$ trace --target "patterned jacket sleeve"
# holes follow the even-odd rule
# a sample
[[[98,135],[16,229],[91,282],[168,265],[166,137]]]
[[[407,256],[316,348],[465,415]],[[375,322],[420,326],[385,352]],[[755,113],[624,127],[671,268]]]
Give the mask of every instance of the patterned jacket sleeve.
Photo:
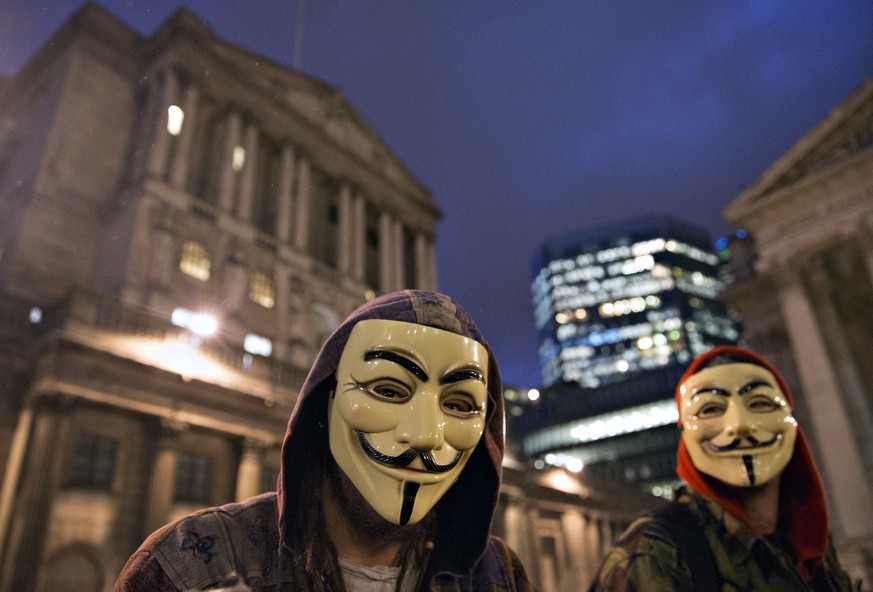
[[[113,588],[113,592],[179,592],[152,554],[144,550],[139,550],[130,558],[120,573]]]

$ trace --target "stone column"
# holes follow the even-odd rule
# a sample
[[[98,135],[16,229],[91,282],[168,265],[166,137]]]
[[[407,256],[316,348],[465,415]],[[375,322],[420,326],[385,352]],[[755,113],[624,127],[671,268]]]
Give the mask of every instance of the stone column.
[[[873,220],[868,220],[859,233],[859,243],[862,255],[867,272],[868,280],[873,285]]]
[[[2,566],[6,548],[7,534],[19,481],[24,474],[23,470],[27,446],[32,429],[34,412],[32,407],[28,406],[21,410],[11,442],[0,493],[0,566]]]
[[[348,183],[343,183],[340,189],[339,200],[339,223],[337,240],[338,266],[340,273],[346,276],[351,274],[354,243],[353,219],[352,200],[352,189]]]
[[[277,213],[276,220],[276,237],[279,244],[288,244],[290,239],[290,235],[292,216],[292,190],[294,178],[294,172],[295,156],[293,147],[287,144],[282,147],[280,179],[279,183]]]
[[[352,231],[354,236],[352,250],[353,255],[352,272],[354,279],[361,281],[365,280],[366,270],[366,204],[363,195],[359,194],[355,194],[353,201],[353,218]]]
[[[168,117],[167,113],[168,107],[175,103],[179,90],[179,83],[176,75],[170,68],[163,71],[161,99],[156,110],[155,126],[152,131],[153,140],[149,157],[148,171],[151,176],[162,179],[165,175],[170,141],[170,135],[167,129],[167,123]]]
[[[846,328],[833,301],[833,297],[828,289],[817,290],[813,305],[817,312],[820,327],[825,329],[822,334],[831,354],[831,363],[838,378],[841,389],[842,399],[849,413],[849,419],[853,421],[854,431],[860,450],[873,450],[873,426],[871,422],[873,414],[868,403],[864,385],[856,367],[852,347],[846,338]],[[823,268],[821,260],[813,260],[810,265],[810,278],[815,286],[830,286],[834,283],[827,275],[827,271]],[[866,464],[864,472],[869,476],[873,476],[873,456],[865,453],[862,457]],[[873,479],[868,483],[873,492]]]
[[[394,274],[394,290],[406,288],[405,268],[407,264],[405,254],[404,228],[401,219],[395,219],[393,226],[394,255],[395,259]]]
[[[145,174],[150,173],[151,162],[156,134],[160,133],[159,122],[163,119],[161,115],[162,107],[162,90],[159,74],[153,70],[146,73],[145,77],[141,80],[141,84],[145,91],[145,96],[142,106],[140,117],[135,127],[136,148],[132,159],[129,178],[135,182],[140,182]]]
[[[394,290],[394,280],[395,276],[394,272],[395,264],[394,258],[395,252],[394,245],[393,220],[391,214],[387,210],[383,210],[380,215],[379,224],[380,239],[379,244],[379,251],[380,271],[379,275],[380,283],[379,289],[384,293],[390,292]]]
[[[415,234],[415,259],[416,281],[416,286],[410,286],[420,289],[433,289],[430,285],[430,280],[429,253],[427,237],[420,231]]]
[[[590,582],[594,575],[594,571],[587,560],[586,553],[587,549],[584,539],[584,519],[580,512],[574,509],[566,511],[561,518],[561,532],[567,547],[566,554],[572,559],[569,565],[562,566],[562,572],[566,567],[571,573],[562,574],[561,580],[565,582]]]
[[[590,514],[585,517],[585,544],[588,554],[588,565],[592,572],[596,570],[603,553],[602,549],[604,547],[601,535],[598,518]]]
[[[803,289],[802,280],[794,270],[783,269],[780,274],[780,301],[786,327],[799,373],[813,425],[807,427],[816,433],[818,441],[822,443],[820,450],[823,471],[829,485],[827,491],[830,502],[833,529],[838,538],[859,539],[873,536],[871,521],[858,518],[868,516],[873,504],[873,493],[864,470],[865,464],[854,435],[848,409],[840,394],[840,386],[822,334],[822,329],[817,323],[815,310]]]
[[[197,111],[199,92],[196,86],[189,84],[185,93],[182,107],[184,115],[183,125],[180,134],[177,139],[177,144],[173,159],[170,165],[170,173],[169,178],[171,185],[183,189],[187,189],[187,183]],[[165,129],[165,135],[169,136]]]
[[[310,209],[311,209],[310,198],[310,163],[308,158],[301,156],[298,160],[297,183],[297,193],[295,223],[294,245],[298,251],[305,253],[309,251]]]
[[[243,453],[239,464],[236,488],[236,500],[239,501],[252,497],[260,493],[259,489],[262,466],[261,459],[262,452],[265,447],[265,443],[255,439],[250,438],[246,438],[243,445]]]
[[[257,170],[258,148],[258,127],[253,123],[248,123],[245,129],[243,143],[245,158],[243,166],[240,172],[238,207],[237,215],[240,220],[247,222],[251,221],[255,187],[255,174]],[[263,199],[263,195],[258,197]]]
[[[503,520],[505,533],[502,535],[507,544],[519,555],[525,565],[527,565],[527,559],[525,546],[527,542],[527,530],[525,522],[525,514],[520,504],[512,496],[506,496],[504,504],[504,515]]]
[[[275,268],[276,292],[276,334],[273,343],[273,358],[280,360],[284,360],[288,354],[288,340],[292,337],[289,330],[290,326],[289,310],[290,302],[290,270],[282,263],[278,263]]]
[[[225,265],[224,277],[222,282],[224,299],[223,302],[228,312],[237,310],[245,301],[249,294],[250,286],[250,281],[248,272],[247,263],[243,255],[233,248],[227,249],[230,254]]]
[[[150,256],[150,268],[148,272],[152,286],[163,288],[169,285],[174,267],[172,260],[174,237],[169,221],[160,220],[152,228],[152,246]],[[178,261],[174,264],[178,266]]]
[[[233,169],[233,151],[239,144],[241,125],[241,119],[239,114],[231,111],[226,121],[226,129],[225,142],[219,175],[218,198],[218,205],[220,210],[226,213],[233,213],[236,189],[236,173]]]
[[[435,248],[434,242],[429,240],[427,244],[427,262],[426,266],[427,272],[427,276],[429,280],[426,289],[433,290],[438,290],[438,281],[436,261]]]
[[[65,475],[69,453],[69,444],[72,421],[70,415],[73,399],[67,396],[58,394],[42,396],[33,402],[34,416],[26,462],[27,469],[23,472],[5,547],[5,553],[0,571],[0,591],[31,592],[34,588],[35,575],[39,572],[50,517],[56,491]]]
[[[172,510],[174,491],[177,456],[176,446],[179,435],[188,428],[185,424],[168,420],[161,420],[161,435],[149,485],[149,491],[146,510],[146,533],[153,532],[168,522]]]

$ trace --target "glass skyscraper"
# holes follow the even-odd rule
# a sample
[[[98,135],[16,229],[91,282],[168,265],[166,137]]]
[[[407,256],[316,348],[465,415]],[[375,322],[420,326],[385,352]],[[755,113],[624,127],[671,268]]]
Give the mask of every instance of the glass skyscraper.
[[[717,297],[720,289],[719,262],[705,230],[665,216],[634,219],[620,224],[582,231],[548,240],[539,250],[532,289],[536,326],[540,336],[540,358],[545,386],[568,381],[590,389],[621,380],[636,373],[675,364],[686,365],[693,357],[715,345],[735,343],[738,337],[736,325]]]
[[[697,355],[716,345],[738,343],[738,325],[718,296],[721,286],[719,261],[706,230],[667,216],[648,216],[552,238],[540,246],[534,262],[532,293],[544,387],[540,398],[513,419],[519,438],[516,449],[539,466],[554,465],[580,470],[584,467],[656,489],[674,480],[675,454],[678,432],[673,390],[686,365]]]

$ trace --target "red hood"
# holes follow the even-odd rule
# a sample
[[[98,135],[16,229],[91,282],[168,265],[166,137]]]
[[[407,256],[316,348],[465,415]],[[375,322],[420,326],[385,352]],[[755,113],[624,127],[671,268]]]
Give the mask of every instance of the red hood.
[[[787,527],[785,535],[794,552],[800,573],[809,580],[821,562],[825,553],[829,531],[826,499],[821,479],[807,441],[799,426],[793,455],[781,476],[780,499],[780,514]],[[677,474],[688,483],[691,488],[716,502],[758,534],[761,535],[745,513],[738,501],[730,496],[730,489],[719,486],[719,482],[700,473],[693,464],[684,443],[681,439],[678,449],[678,463]],[[689,366],[676,389],[675,395],[678,406],[680,402],[680,387],[705,361],[722,354],[738,354],[753,358],[773,374],[790,404],[794,407],[793,397],[782,375],[768,362],[753,352],[735,346],[719,346],[697,357]]]

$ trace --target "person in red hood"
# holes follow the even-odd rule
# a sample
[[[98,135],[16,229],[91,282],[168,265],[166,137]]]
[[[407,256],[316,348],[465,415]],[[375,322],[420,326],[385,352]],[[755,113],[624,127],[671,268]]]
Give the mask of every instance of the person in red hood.
[[[501,481],[504,444],[502,387],[494,354],[467,313],[447,296],[433,292],[403,291],[376,298],[355,310],[326,341],[309,372],[291,416],[283,446],[278,491],[198,513],[168,525],[152,534],[129,560],[116,581],[115,592],[204,590],[397,592],[483,590],[503,592],[532,590],[524,569],[511,549],[488,533]]]
[[[792,396],[784,379],[774,367],[753,352],[733,346],[719,346],[692,361],[676,388],[680,433],[677,474],[688,484],[679,490],[674,501],[635,520],[604,559],[591,590],[645,590],[818,591],[853,590],[852,583],[840,565],[830,542],[827,507],[823,486],[806,438],[794,417]]]

